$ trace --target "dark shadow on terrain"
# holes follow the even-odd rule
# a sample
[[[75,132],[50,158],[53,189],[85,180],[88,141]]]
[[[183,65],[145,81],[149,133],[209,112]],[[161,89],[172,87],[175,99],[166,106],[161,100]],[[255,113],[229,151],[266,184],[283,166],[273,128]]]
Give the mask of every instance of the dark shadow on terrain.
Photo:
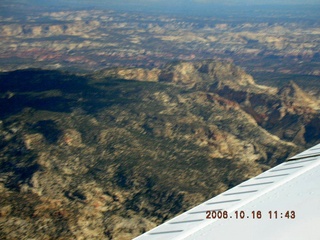
[[[61,135],[62,133],[63,132],[59,129],[58,128],[57,124],[52,120],[41,120],[43,121],[38,121],[33,127],[36,131],[40,132],[45,137],[47,142],[51,144],[56,143]]]
[[[306,142],[311,142],[312,144],[316,144],[318,139],[320,138],[320,119],[318,118],[314,118],[310,123],[306,125],[305,130],[306,128],[306,131],[304,135]]]
[[[33,108],[37,110],[45,110],[59,112],[70,112],[70,107],[74,105],[74,101],[66,99],[62,97],[58,97],[42,98],[42,99],[34,97],[29,96],[25,94],[20,95],[16,95],[10,98],[6,98],[0,99],[0,118],[2,118],[19,112],[23,109],[27,107]]]
[[[24,149],[20,149],[23,148],[20,144],[14,144],[13,149],[6,153],[16,157],[10,159],[9,161],[4,161],[0,162],[0,173],[10,173],[5,185],[11,189],[20,189],[20,184],[28,182],[31,178],[35,172],[36,172],[40,169],[40,165],[35,161],[35,156],[28,152]],[[22,160],[23,159],[28,159],[26,160]]]
[[[29,92],[39,92],[53,90],[59,90],[65,93],[78,93],[85,90],[88,86],[86,78],[58,71],[48,70],[43,70],[30,69],[26,70],[19,70],[7,73],[0,74],[0,93],[4,93],[9,91],[18,93]]]
[[[142,84],[134,81],[125,81],[110,79],[103,83],[90,84],[88,77],[73,75],[68,73],[64,73],[59,71],[29,69],[27,70],[21,70],[0,74],[0,118],[6,117],[18,113],[25,108],[28,107],[38,110],[43,110],[57,112],[70,112],[76,108],[80,108],[89,113],[96,113],[102,108],[110,107],[115,104],[127,104],[140,99],[130,99],[130,97],[143,89]]]

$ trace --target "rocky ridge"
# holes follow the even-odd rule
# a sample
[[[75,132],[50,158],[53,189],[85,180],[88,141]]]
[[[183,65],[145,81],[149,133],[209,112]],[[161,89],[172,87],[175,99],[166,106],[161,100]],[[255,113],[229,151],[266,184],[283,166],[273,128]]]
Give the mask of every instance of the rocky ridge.
[[[189,88],[212,93],[216,93],[220,96],[240,104],[241,109],[253,117],[258,124],[268,131],[282,139],[305,145],[309,141],[304,139],[308,135],[303,128],[306,124],[314,121],[318,122],[318,114],[320,105],[319,100],[305,92],[296,84],[292,81],[285,86],[279,89],[256,84],[253,78],[243,70],[231,63],[206,60],[208,61],[188,62],[179,62],[175,64],[169,64],[161,70],[156,68],[150,70],[139,68],[126,69],[118,68],[110,69],[99,72],[98,76],[103,76],[131,80],[158,82],[166,82],[185,86]],[[294,120],[294,119],[298,114],[299,118]],[[282,131],[291,132],[287,134]],[[303,137],[301,131],[305,135]]]
[[[78,76],[57,71],[27,70],[4,73],[0,75],[0,105],[1,109],[0,138],[0,239],[13,239],[22,237],[48,239],[130,239],[183,211],[283,161],[289,156],[319,141],[319,112],[308,101],[304,102],[306,94],[294,84],[293,90],[271,88],[255,84],[253,78],[241,69],[229,63],[203,61],[195,63],[183,62],[169,64],[163,69],[110,69],[85,76]]]

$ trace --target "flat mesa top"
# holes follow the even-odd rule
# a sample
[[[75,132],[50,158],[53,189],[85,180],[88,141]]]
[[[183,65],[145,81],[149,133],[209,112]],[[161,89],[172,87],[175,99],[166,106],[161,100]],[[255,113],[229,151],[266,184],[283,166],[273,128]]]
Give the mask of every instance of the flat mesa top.
[[[232,239],[243,240],[254,239],[265,240],[269,239],[294,240],[306,239],[311,240],[318,240],[320,235],[320,190],[319,186],[320,180],[320,144],[319,144],[289,159],[289,161],[281,164],[205,202],[134,239],[137,240],[153,240],[167,239],[178,240],[182,239],[186,240],[207,239]]]

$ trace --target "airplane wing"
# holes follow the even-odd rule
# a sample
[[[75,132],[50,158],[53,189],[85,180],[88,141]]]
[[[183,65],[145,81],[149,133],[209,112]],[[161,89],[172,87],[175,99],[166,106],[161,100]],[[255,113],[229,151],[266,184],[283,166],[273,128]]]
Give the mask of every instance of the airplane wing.
[[[266,240],[307,240],[320,240],[320,144],[315,146],[299,154],[294,156],[287,161],[255,177],[248,180],[172,219],[134,239],[135,240],[201,240],[205,239],[234,240],[249,240],[253,239]]]

